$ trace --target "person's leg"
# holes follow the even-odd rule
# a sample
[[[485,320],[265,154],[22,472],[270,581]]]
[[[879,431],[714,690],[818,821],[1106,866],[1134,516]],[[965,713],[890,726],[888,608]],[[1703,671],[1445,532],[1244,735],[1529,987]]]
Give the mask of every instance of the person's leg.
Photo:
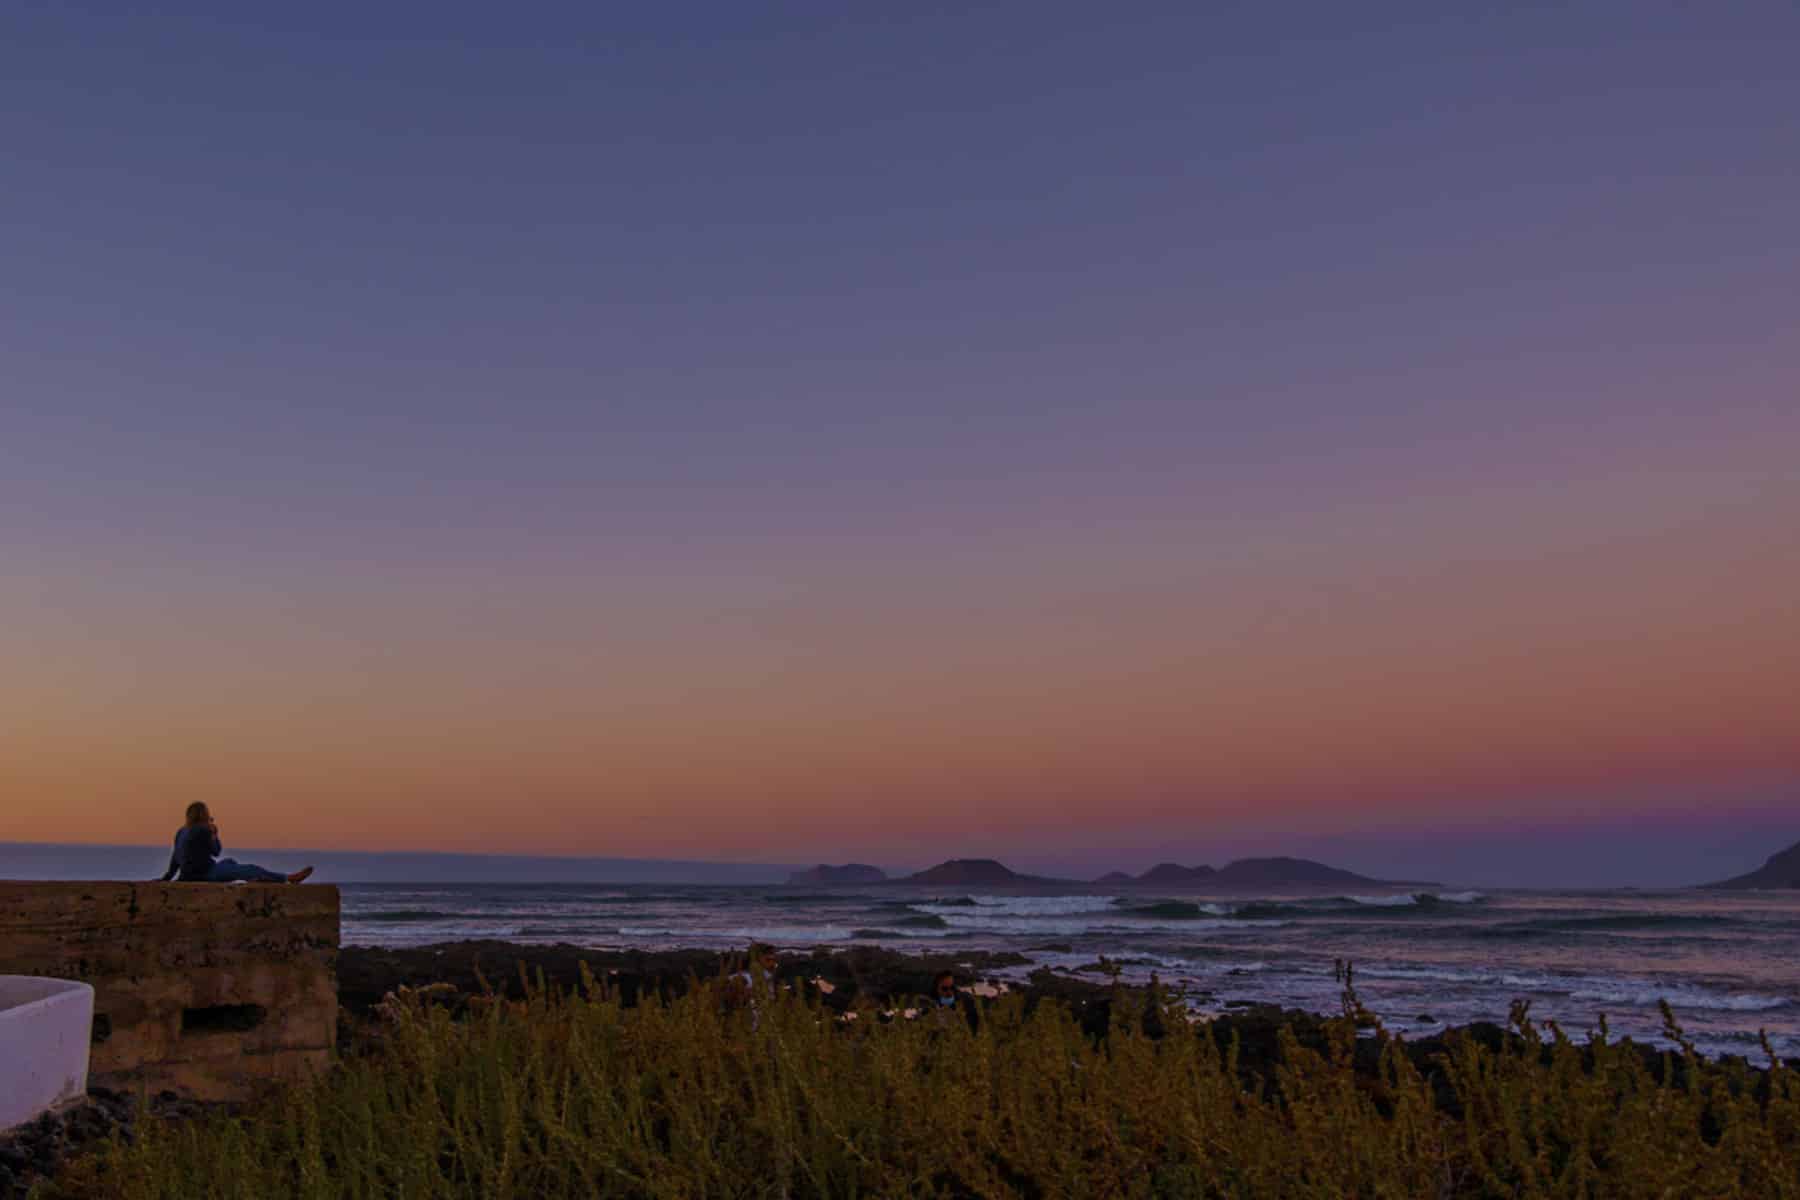
[[[214,866],[209,876],[209,882],[250,882],[279,883],[286,882],[289,877],[252,864],[243,864],[231,859],[220,859]]]

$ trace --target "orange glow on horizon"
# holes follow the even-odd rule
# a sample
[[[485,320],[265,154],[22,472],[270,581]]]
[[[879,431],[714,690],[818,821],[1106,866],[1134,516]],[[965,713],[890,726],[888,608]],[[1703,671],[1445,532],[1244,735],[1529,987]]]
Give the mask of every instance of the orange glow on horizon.
[[[254,607],[111,606],[32,648],[0,692],[0,840],[161,842],[187,800],[207,799],[237,844],[790,859],[1050,831],[1071,841],[1116,824],[1180,831],[1257,828],[1275,819],[1341,830],[1376,821],[1464,823],[1469,805],[1552,819],[1570,789],[1617,797],[1634,788],[1800,774],[1800,621],[1800,555],[1779,505],[1765,502],[1605,539],[1543,531],[1537,544],[1446,545],[1428,524],[1372,545],[1340,540],[1209,571],[1204,545],[1104,547],[1102,569],[1079,546],[1024,584],[921,576],[913,588],[865,587],[850,572],[785,596],[686,595],[659,609],[651,591],[608,604],[605,586],[546,593],[521,583],[471,594],[399,592],[375,604],[300,597]]]

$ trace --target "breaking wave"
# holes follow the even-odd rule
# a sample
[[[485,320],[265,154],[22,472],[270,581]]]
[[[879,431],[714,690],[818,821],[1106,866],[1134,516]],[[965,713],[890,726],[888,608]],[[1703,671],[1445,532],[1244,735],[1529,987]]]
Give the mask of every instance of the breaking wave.
[[[502,914],[435,910],[400,909],[358,913],[344,913],[345,921],[391,924],[432,921],[461,920],[493,920]]]
[[[1061,896],[972,896],[950,901],[938,900],[910,905],[917,912],[948,916],[968,916],[970,908],[976,910],[976,915],[1000,915],[1021,917],[1070,915],[1074,914],[1116,911],[1116,897],[1083,895]]]
[[[1346,895],[1318,899],[1253,901],[1232,907],[1231,914],[1236,917],[1253,919],[1275,917],[1375,917],[1438,913],[1457,906],[1477,905],[1486,900],[1485,894],[1474,891],[1439,893],[1426,892],[1386,895]]]
[[[911,916],[902,917],[896,924],[910,928],[932,928],[941,929],[949,927],[949,923],[944,917],[934,914],[920,914]]]
[[[1685,1010],[1707,1010],[1737,1012],[1759,1012],[1788,1007],[1794,1002],[1787,997],[1739,993],[1720,993],[1690,986],[1661,987],[1627,982],[1617,984],[1576,990],[1569,993],[1569,999],[1593,1003],[1649,1006],[1665,1000],[1678,1012]]]
[[[1233,915],[1229,905],[1213,903],[1201,903],[1182,901],[1162,901],[1143,905],[1130,907],[1123,910],[1126,915],[1133,917],[1200,919],[1206,917],[1221,917]]]

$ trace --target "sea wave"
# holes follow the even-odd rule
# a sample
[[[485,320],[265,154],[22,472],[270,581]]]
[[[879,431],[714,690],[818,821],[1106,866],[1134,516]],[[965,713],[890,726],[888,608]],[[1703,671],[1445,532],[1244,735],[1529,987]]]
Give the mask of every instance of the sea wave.
[[[615,932],[609,928],[590,925],[546,925],[522,927],[516,931],[516,935],[535,938],[602,938]]]
[[[1662,986],[1630,982],[1578,989],[1568,993],[1571,1000],[1602,1004],[1619,1004],[1647,1008],[1665,1000],[1678,1014],[1684,1010],[1706,1010],[1736,1012],[1760,1012],[1789,1007],[1794,1003],[1789,997],[1740,993],[1722,993],[1685,985]]]
[[[1596,932],[1654,930],[1710,929],[1743,924],[1735,918],[1714,914],[1620,913],[1594,916],[1544,918],[1508,923],[1495,928],[1500,930],[1515,929],[1573,932]]]
[[[1385,895],[1344,895],[1312,899],[1282,900],[1256,900],[1232,906],[1232,916],[1250,919],[1270,917],[1369,917],[1436,914],[1446,911],[1446,906],[1464,906],[1480,904],[1486,900],[1485,894],[1474,891],[1443,893],[1420,892]]]
[[[1333,898],[1338,901],[1366,907],[1389,908],[1430,907],[1441,904],[1475,904],[1486,900],[1485,894],[1477,891],[1437,892],[1419,892],[1407,894],[1351,895]]]
[[[1117,897],[1083,895],[1061,896],[998,896],[974,895],[957,900],[938,900],[910,905],[916,912],[947,916],[967,914],[971,908],[983,915],[991,914],[1022,917],[1053,916],[1112,911],[1116,908]]]
[[[1333,899],[1362,906],[1386,908],[1415,906],[1423,902],[1422,898],[1425,894],[1365,895],[1348,895]]]
[[[454,920],[494,920],[499,914],[492,912],[464,912],[424,909],[395,909],[362,913],[346,912],[342,918],[347,922],[362,922],[383,924]]]
[[[940,929],[949,927],[949,923],[943,916],[935,914],[917,914],[900,918],[896,923],[901,926],[915,929],[922,928],[929,928]]]
[[[788,944],[846,940],[851,934],[850,928],[835,926],[797,927],[710,929],[651,927],[624,927],[617,931],[621,937],[670,938],[716,942],[764,942]]]
[[[1698,986],[1631,979],[1553,976],[1467,969],[1376,965],[1356,967],[1357,976],[1371,979],[1444,983],[1564,997],[1571,1001],[1648,1008],[1666,1000],[1675,1010],[1757,1012],[1793,1006],[1794,1000],[1785,996],[1726,991]]]
[[[1024,917],[1004,914],[945,915],[945,919],[952,929],[984,934],[1058,935],[1075,937],[1114,934],[1124,937],[1150,932],[1239,934],[1286,925],[1282,920],[1242,920],[1234,918],[1139,918],[1122,911],[1109,916],[1076,913],[1059,916]]]
[[[850,932],[851,940],[918,940],[922,938],[939,938],[951,936],[946,934],[921,932],[918,928],[910,929],[858,928]]]
[[[1451,967],[1366,964],[1355,965],[1355,974],[1358,978],[1507,988],[1545,994],[1565,994],[1580,981],[1543,975]]]
[[[761,927],[721,929],[685,929],[642,927],[626,927],[616,931],[623,938],[664,938],[690,942],[739,944],[762,942],[783,946],[799,946],[855,940],[871,933],[898,939],[934,939],[955,936],[947,931],[916,929],[904,931],[829,925],[816,926]]]
[[[1126,907],[1122,910],[1126,915],[1136,918],[1184,918],[1223,917],[1233,915],[1230,905],[1170,900]]]
[[[792,905],[826,903],[845,903],[859,901],[873,901],[876,897],[855,893],[792,893],[779,892],[761,895],[758,899],[763,903],[775,905]]]

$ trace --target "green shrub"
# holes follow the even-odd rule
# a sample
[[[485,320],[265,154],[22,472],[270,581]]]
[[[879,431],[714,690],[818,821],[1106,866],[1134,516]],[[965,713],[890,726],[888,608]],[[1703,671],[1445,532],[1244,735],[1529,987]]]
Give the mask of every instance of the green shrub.
[[[990,1007],[977,1033],[958,1020],[882,1021],[866,1010],[850,1023],[790,995],[746,1007],[708,983],[675,1000],[624,1007],[590,980],[585,996],[489,1002],[463,1020],[421,1002],[399,1005],[379,1051],[350,1057],[327,1077],[272,1097],[251,1113],[155,1127],[70,1168],[48,1195],[136,1200],[485,1197],[1368,1197],[1800,1197],[1800,1092],[1790,1072],[1704,1064],[1689,1050],[1650,1065],[1630,1045],[1573,1042],[1515,1012],[1515,1038],[1498,1051],[1454,1040],[1428,1080],[1399,1043],[1378,1030],[1379,1070],[1356,1069],[1356,1017],[1334,1022],[1322,1053],[1285,1034],[1275,1075],[1247,1089],[1235,1053],[1206,1036],[1146,1036],[1141,1014],[1116,1003],[1111,1034],[1096,1042],[1061,1005],[1044,1002],[1027,1015],[1016,997]],[[1185,1014],[1172,1007],[1161,1013],[1163,1029],[1186,1030]]]

